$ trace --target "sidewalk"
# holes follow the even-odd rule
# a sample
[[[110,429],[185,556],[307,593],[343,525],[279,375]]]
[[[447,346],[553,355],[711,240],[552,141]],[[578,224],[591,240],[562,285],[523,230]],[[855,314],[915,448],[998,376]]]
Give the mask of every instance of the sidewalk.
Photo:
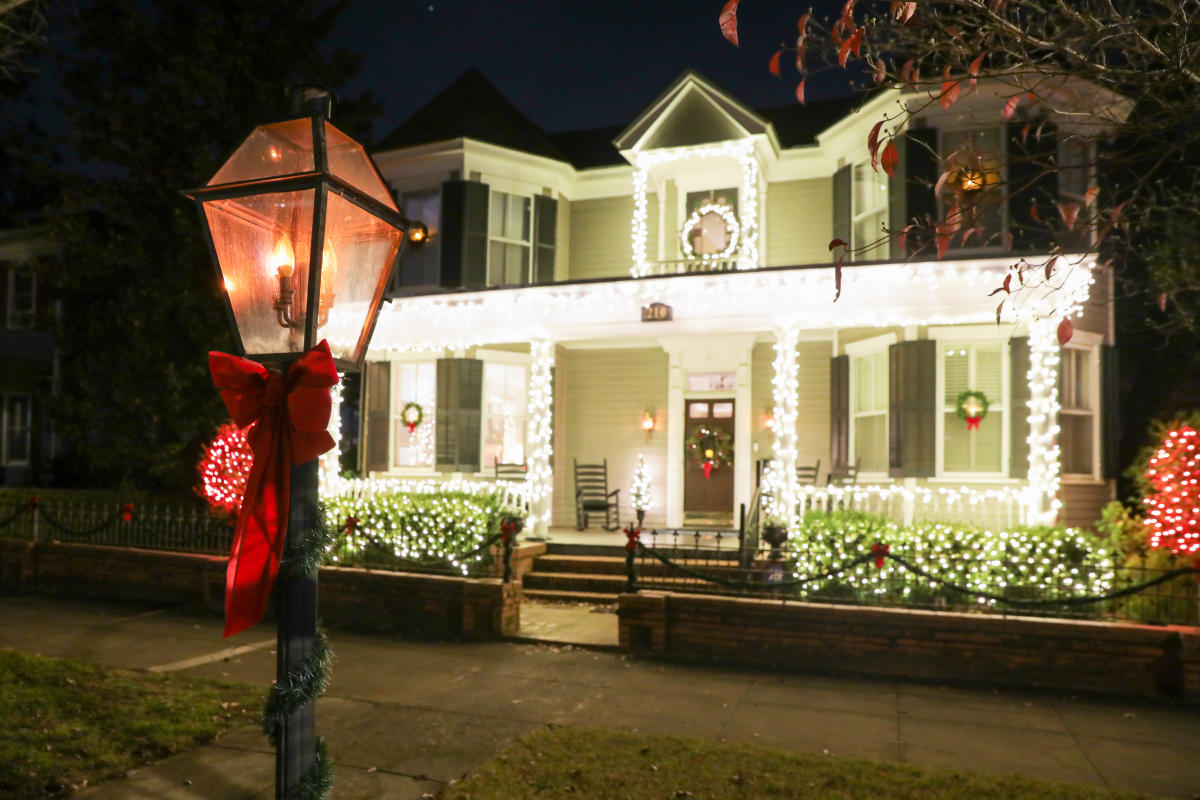
[[[640,661],[614,653],[520,643],[428,643],[334,632],[329,635],[336,658],[331,689],[318,705],[318,727],[335,759],[336,798],[423,798],[487,758],[513,738],[544,724],[580,724],[758,743],[791,750],[900,761],[1059,780],[1187,798],[1200,794],[1200,714],[1145,703],[1084,700],[1046,694],[969,690]],[[275,668],[273,630],[263,625],[230,641],[221,640],[221,619],[193,608],[163,608],[35,597],[0,598],[0,646],[106,664],[236,680],[267,688]],[[129,778],[79,792],[80,800],[167,798],[171,800],[270,800],[273,753],[258,729],[246,727],[208,745],[141,769]]]

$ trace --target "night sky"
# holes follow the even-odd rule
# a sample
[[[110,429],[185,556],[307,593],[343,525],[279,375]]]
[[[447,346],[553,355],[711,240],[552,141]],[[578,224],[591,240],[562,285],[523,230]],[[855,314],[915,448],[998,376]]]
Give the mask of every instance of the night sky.
[[[467,69],[475,66],[530,118],[549,132],[628,123],[685,69],[696,69],[753,107],[792,103],[798,76],[787,58],[782,80],[769,75],[766,62],[781,42],[794,42],[796,20],[809,4],[761,0],[742,0],[740,47],[736,49],[722,38],[717,21],[723,0],[492,0],[358,1],[343,15],[332,44],[353,48],[366,56],[363,71],[345,90],[373,89],[384,101],[384,115],[375,123],[375,138],[382,137]],[[810,100],[845,92],[845,75],[807,87]],[[841,2],[815,3],[814,13],[836,12]]]

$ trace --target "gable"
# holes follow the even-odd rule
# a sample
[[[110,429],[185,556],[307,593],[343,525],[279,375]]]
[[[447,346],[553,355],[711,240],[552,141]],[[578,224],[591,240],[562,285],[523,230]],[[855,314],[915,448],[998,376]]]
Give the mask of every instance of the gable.
[[[743,138],[757,134],[770,134],[770,123],[694,73],[689,72],[682,76],[613,141],[620,151],[684,147]]]

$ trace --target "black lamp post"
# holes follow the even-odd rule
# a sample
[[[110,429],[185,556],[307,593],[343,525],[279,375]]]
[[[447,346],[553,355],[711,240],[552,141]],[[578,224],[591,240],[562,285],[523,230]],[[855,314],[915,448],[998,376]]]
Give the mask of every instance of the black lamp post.
[[[211,256],[223,286],[239,354],[281,371],[324,338],[340,370],[359,370],[409,223],[398,208],[365,148],[328,122],[334,95],[328,89],[304,87],[292,91],[295,118],[255,128],[204,187],[185,192],[197,205]],[[282,571],[275,589],[278,629],[277,674],[281,682],[313,654],[316,644],[317,576],[291,576]],[[314,705],[310,702],[288,716],[277,738],[276,797],[281,798],[311,769],[316,752]],[[292,468],[287,552],[318,523],[318,465],[316,460]]]

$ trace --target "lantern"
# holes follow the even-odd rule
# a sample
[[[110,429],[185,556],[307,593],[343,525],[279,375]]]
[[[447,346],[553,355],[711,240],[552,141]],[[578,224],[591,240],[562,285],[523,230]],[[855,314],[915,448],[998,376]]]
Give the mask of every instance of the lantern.
[[[296,93],[298,118],[260,126],[247,137],[204,187],[185,192],[198,206],[209,249],[224,289],[240,355],[264,362],[287,362],[325,338],[340,369],[360,367],[408,225],[364,147],[329,122],[332,92],[308,87]]]

